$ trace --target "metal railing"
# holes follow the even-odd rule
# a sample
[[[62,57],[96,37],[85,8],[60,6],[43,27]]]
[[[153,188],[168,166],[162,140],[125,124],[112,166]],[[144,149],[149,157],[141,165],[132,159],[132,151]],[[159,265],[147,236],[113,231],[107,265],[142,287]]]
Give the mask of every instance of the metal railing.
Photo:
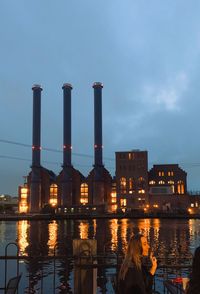
[[[42,255],[35,255],[30,252],[29,256],[20,254],[18,245],[15,243],[8,243],[5,248],[5,255],[0,257],[0,261],[4,263],[4,288],[5,290],[8,280],[8,262],[9,260],[16,263],[16,275],[19,275],[19,272],[24,272],[21,283],[24,289],[24,293],[36,293],[36,286],[37,288],[37,293],[47,293],[46,288],[51,282],[51,292],[48,291],[48,293],[74,293],[73,277],[71,280],[71,286],[69,282],[69,277],[76,267],[76,269],[80,268],[82,270],[97,270],[98,282],[100,288],[101,286],[101,293],[108,293],[105,284],[110,284],[109,287],[111,287],[111,281],[114,276],[117,284],[118,273],[123,259],[123,254],[105,250],[97,255],[90,256],[90,262],[88,263],[82,262],[83,256],[76,257],[71,254],[57,254],[58,243],[54,248],[53,254],[44,256]],[[191,269],[191,256],[188,256],[187,259],[179,258],[175,259],[170,257],[168,258],[158,258],[158,267],[154,281],[154,290],[162,291],[161,294],[165,292],[163,281],[173,279],[180,276],[187,276]],[[14,246],[16,249],[16,255],[9,255],[8,250],[10,246]],[[59,270],[59,279],[61,277],[66,281],[62,283],[58,278],[58,272]],[[62,289],[66,289],[68,286],[68,292],[62,292]],[[65,268],[68,272],[68,278],[64,277],[66,275]],[[45,283],[47,277],[49,283]],[[63,272],[63,277],[60,273],[60,271]],[[24,268],[26,264],[27,269]]]

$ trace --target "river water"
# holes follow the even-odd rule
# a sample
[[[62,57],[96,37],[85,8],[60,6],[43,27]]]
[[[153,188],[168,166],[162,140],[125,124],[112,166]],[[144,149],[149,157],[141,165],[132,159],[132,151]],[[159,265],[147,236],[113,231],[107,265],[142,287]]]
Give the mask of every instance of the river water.
[[[112,219],[108,220],[102,219],[95,219],[91,220],[75,220],[41,221],[0,221],[0,256],[5,255],[5,247],[8,243],[13,242],[17,243],[20,251],[20,255],[28,256],[35,255],[46,256],[53,255],[55,246],[56,246],[56,254],[72,256],[72,239],[93,239],[97,240],[97,253],[102,254],[103,252],[124,253],[126,249],[127,243],[131,235],[141,231],[147,238],[155,255],[159,258],[174,257],[182,257],[186,259],[190,257],[193,253],[196,247],[200,245],[200,220],[170,219]],[[28,274],[35,277],[34,289],[33,293],[41,293],[37,289],[41,288],[39,275],[42,269],[44,288],[43,293],[53,293],[51,280],[52,278],[53,265],[51,260],[47,260],[41,264],[39,262],[23,261],[20,262],[20,270],[23,274],[20,284],[20,293],[26,293],[25,286],[27,286]],[[67,285],[68,290],[63,292],[57,288],[56,293],[73,293],[73,266],[71,262],[60,262],[55,266],[59,273],[56,276],[56,285]],[[113,293],[108,282],[102,282],[99,277],[98,293]],[[4,261],[1,260],[0,267],[2,274],[0,277],[0,287],[4,282]],[[9,261],[8,264],[10,276],[14,275],[16,269],[13,265],[13,261]],[[9,245],[7,254],[12,255],[16,254],[16,249],[14,245]],[[104,288],[103,283],[107,285]]]

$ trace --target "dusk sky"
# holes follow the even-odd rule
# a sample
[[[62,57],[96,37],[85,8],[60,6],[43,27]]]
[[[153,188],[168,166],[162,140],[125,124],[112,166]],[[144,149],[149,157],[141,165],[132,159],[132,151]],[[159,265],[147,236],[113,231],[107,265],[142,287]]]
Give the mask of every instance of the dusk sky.
[[[63,100],[62,87],[63,83],[71,83],[73,87],[72,94],[72,137],[73,149],[72,164],[86,176],[91,169],[94,162],[93,157],[94,134],[93,119],[93,82],[100,82],[104,83],[103,94],[103,152],[105,166],[113,176],[115,172],[115,151],[126,151],[137,149],[148,151],[149,170],[153,164],[177,163],[188,173],[188,190],[200,190],[200,132],[199,128],[200,90],[200,0],[170,0],[100,0],[56,0],[0,0],[0,110],[0,193],[17,195],[18,185],[23,184],[23,177],[30,171],[31,159],[32,129],[32,85],[36,83],[42,85],[42,147],[62,151],[63,131]],[[62,153],[42,150],[42,165],[57,173],[61,170],[62,160]]]

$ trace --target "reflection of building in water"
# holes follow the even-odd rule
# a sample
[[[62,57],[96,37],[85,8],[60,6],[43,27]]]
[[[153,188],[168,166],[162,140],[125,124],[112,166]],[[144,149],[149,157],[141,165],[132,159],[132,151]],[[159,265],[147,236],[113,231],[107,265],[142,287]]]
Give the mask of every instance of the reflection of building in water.
[[[89,227],[89,223],[86,221],[81,221],[79,225],[80,233],[80,238],[83,239],[87,239],[88,237]]]
[[[27,220],[21,220],[23,221],[18,221],[17,224],[18,240],[18,244],[20,253],[23,255],[27,255],[26,249],[29,244],[28,241],[28,232],[29,224]]]
[[[121,234],[122,250],[124,251],[126,250],[128,242],[127,241],[127,235],[128,223],[128,219],[122,219],[121,222]]]
[[[57,222],[54,219],[54,221],[49,223],[48,226],[49,237],[48,244],[47,244],[49,248],[49,254],[53,254],[54,253],[54,249],[57,242],[57,238],[58,226]]]
[[[118,220],[116,219],[112,219],[110,220],[109,220],[108,224],[111,236],[110,247],[111,250],[114,251],[115,251],[118,246]]]
[[[154,233],[154,237],[155,241],[158,241],[159,237],[160,223],[160,219],[152,219],[152,225]]]
[[[95,218],[93,221],[93,238],[97,237],[96,236],[97,224],[96,219]]]
[[[143,234],[149,239],[150,230],[151,226],[150,219],[141,219],[143,220],[139,220],[138,223],[138,228],[139,232]]]
[[[30,291],[35,291],[36,287],[40,286],[40,282],[42,277],[42,272],[44,271],[43,266],[43,262],[38,260],[36,256],[40,257],[47,256],[48,254],[48,223],[44,221],[30,221],[30,223],[28,231],[28,245],[26,248],[26,252],[29,257],[35,257],[28,260],[26,266],[29,273],[29,293],[35,293]]]

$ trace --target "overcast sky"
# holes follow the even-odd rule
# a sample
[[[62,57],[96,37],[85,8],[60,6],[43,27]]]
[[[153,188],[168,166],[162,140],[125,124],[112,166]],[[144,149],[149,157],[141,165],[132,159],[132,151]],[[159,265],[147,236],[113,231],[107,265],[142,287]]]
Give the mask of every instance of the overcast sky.
[[[170,0],[103,0],[99,1],[93,0],[0,0],[0,157],[0,193],[17,194],[18,185],[23,184],[23,177],[30,171],[31,159],[31,147],[5,143],[7,141],[28,145],[32,145],[32,84],[37,83],[42,85],[42,146],[62,151],[62,85],[67,82],[73,84],[72,99],[72,121],[73,165],[85,175],[90,171],[94,162],[93,157],[93,92],[92,85],[95,81],[103,83],[103,128],[104,164],[113,176],[115,172],[115,151],[128,151],[133,149],[148,150],[149,170],[153,164],[166,163],[178,163],[188,174],[188,190],[200,190],[200,132],[199,128],[200,88],[200,0]],[[57,173],[61,170],[62,152],[49,152],[42,150],[42,164]]]

